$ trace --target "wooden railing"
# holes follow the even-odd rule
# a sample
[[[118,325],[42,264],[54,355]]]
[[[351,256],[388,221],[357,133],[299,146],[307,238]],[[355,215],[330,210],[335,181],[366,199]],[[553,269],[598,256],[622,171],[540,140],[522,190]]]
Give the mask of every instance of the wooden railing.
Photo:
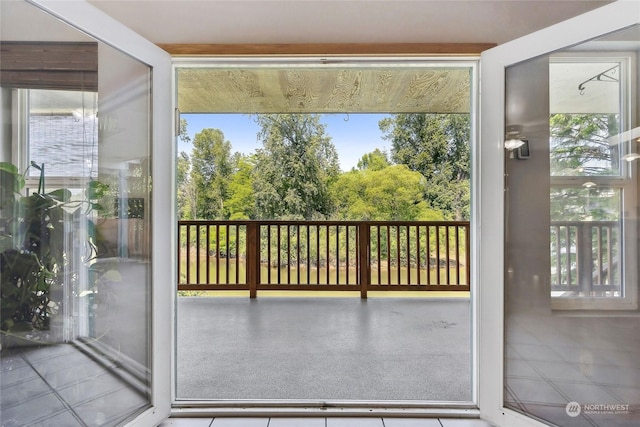
[[[551,225],[551,291],[570,292],[575,295],[594,296],[604,296],[603,292],[621,292],[621,282],[619,266],[620,246],[620,223],[615,221],[553,221]]]
[[[468,291],[470,282],[469,222],[365,222],[343,221],[179,221],[178,254],[178,291],[233,290],[250,290],[250,297],[255,297],[258,290],[340,290],[359,291],[365,299],[369,290],[419,290]]]

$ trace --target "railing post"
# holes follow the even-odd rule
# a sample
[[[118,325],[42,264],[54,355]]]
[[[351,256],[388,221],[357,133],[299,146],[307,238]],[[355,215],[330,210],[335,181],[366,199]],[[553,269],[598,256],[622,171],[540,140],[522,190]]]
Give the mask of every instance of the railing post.
[[[370,224],[362,222],[358,226],[359,252],[358,256],[359,258],[359,265],[360,269],[359,273],[360,283],[361,298],[366,300],[368,286],[370,282]]]
[[[592,224],[588,223],[581,223],[577,226],[576,239],[576,253],[578,276],[580,290],[588,295],[590,295],[593,289],[593,267],[592,244]]]
[[[246,242],[246,248],[247,264],[246,273],[247,283],[249,287],[250,294],[250,298],[256,298],[257,294],[257,289],[260,273],[260,254],[259,233],[260,227],[258,223],[254,222],[247,223],[246,235],[247,233]]]

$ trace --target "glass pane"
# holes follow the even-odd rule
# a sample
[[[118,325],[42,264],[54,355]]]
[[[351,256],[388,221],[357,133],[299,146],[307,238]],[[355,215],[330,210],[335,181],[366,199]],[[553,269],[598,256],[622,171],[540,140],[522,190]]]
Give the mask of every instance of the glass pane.
[[[551,205],[551,221],[616,221],[620,220],[621,200],[622,193],[620,189],[610,188],[598,188],[592,183],[587,183],[582,187],[551,187],[550,197]]]
[[[636,55],[625,48],[640,49],[640,28],[632,28],[548,57],[540,57],[506,68],[506,124],[520,126],[530,145],[531,157],[522,159],[506,151],[505,244],[505,303],[504,406],[553,425],[614,427],[640,424],[640,386],[638,292],[638,161],[620,161],[622,156],[636,150],[635,141],[630,140],[640,125],[639,113],[623,108],[615,113],[582,97],[585,109],[555,109],[561,100],[546,96],[554,86],[553,65],[557,58],[599,56],[626,57],[629,64],[636,62]],[[637,93],[638,74],[623,79],[618,105],[631,105]],[[569,69],[563,79],[567,94],[581,100],[578,86],[589,77],[572,74],[577,69]],[[619,83],[594,81],[585,85],[584,97],[599,87],[616,87]]]
[[[552,58],[549,67],[550,103],[550,146],[551,176],[585,176],[620,175],[620,146],[610,144],[610,138],[618,134],[621,128],[621,114],[620,79],[622,64],[611,62],[602,62],[602,57],[594,56],[590,63],[583,60],[570,61],[568,57]]]
[[[23,2],[2,2],[3,62],[8,48],[42,65],[36,80],[28,71],[16,73],[12,82],[0,86],[2,105],[0,141],[1,182],[0,204],[1,327],[2,425],[121,425],[151,406],[150,323],[151,319],[150,180],[150,67],[102,43],[93,40]],[[46,67],[50,60],[57,64],[55,71]],[[59,64],[72,64],[64,71]],[[81,62],[69,59],[83,57]]]
[[[97,92],[45,90],[30,89],[28,93],[28,126],[29,130],[28,141],[28,159],[39,165],[46,164],[46,176],[65,177],[88,176],[92,178],[97,178],[98,132],[98,120],[97,116],[98,96]],[[30,168],[28,176],[34,178],[39,177],[39,171],[35,168]]]
[[[552,297],[622,297],[621,262],[622,250],[620,211],[622,191],[618,189],[590,188],[563,188],[551,187],[551,293]]]
[[[552,175],[559,176],[620,175],[620,155],[617,146],[612,146],[608,143],[610,137],[618,134],[619,124],[619,116],[614,114],[553,114],[550,119],[551,129],[551,155]]]

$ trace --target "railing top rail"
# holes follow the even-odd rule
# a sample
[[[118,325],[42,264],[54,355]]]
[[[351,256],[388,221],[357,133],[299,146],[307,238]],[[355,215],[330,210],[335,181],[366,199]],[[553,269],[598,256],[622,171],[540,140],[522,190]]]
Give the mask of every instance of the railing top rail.
[[[570,221],[551,221],[551,226],[582,226],[586,225],[607,226],[615,226],[619,224],[619,221],[579,221],[574,220]]]
[[[246,225],[256,221],[246,220],[178,220],[178,225],[230,225],[228,224],[237,225]]]
[[[378,225],[411,226],[423,225],[432,226],[467,226],[471,223],[468,221],[364,221],[342,220],[249,220],[179,220],[177,224],[182,225],[245,225],[253,223],[260,225],[354,225],[367,224],[376,226]]]

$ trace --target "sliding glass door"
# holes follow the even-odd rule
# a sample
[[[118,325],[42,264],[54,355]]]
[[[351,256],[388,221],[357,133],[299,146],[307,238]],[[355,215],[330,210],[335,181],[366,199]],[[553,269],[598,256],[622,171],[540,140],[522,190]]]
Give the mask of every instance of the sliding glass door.
[[[122,27],[86,3],[44,2],[33,4],[25,2],[2,2],[2,48],[0,88],[2,98],[1,171],[2,175],[2,247],[2,425],[50,424],[63,425],[120,425],[126,423],[156,424],[169,414],[169,292],[163,293],[157,277],[169,277],[168,239],[163,250],[152,237],[154,228],[171,229],[168,209],[153,195],[165,188],[170,191],[170,178],[154,174],[154,170],[170,170],[171,158],[159,149],[162,141],[171,150],[170,124],[158,125],[158,119],[167,120],[169,90],[157,80],[170,71],[169,55],[127,33],[125,41],[93,32],[117,33]]]

